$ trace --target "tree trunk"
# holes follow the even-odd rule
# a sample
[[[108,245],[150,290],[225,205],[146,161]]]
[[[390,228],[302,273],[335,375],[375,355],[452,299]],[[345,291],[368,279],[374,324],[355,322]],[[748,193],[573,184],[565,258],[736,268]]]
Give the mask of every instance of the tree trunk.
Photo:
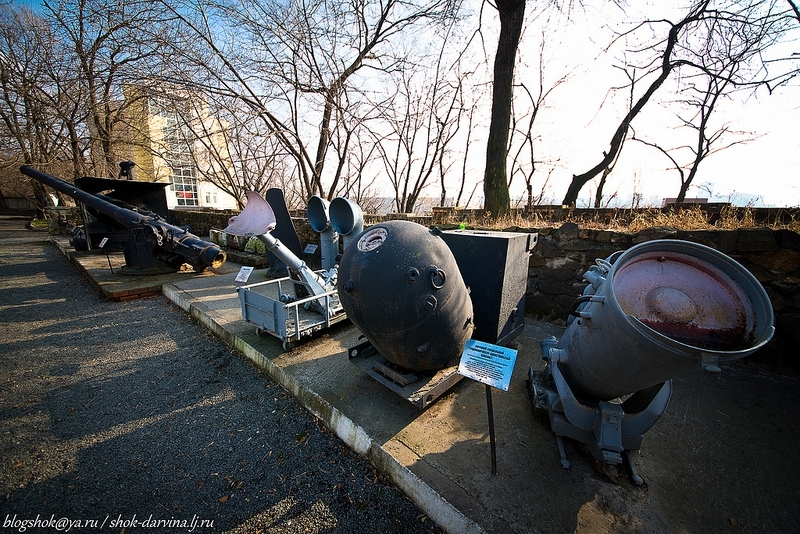
[[[595,196],[594,207],[597,209],[601,207],[602,203],[603,190],[608,174],[610,174],[610,170],[607,168],[603,173],[600,182],[599,182]]]
[[[686,195],[691,184],[697,173],[699,165],[703,159],[702,144],[700,148],[687,177],[682,180],[680,189],[675,202],[684,202]]]
[[[507,177],[507,157],[515,61],[524,18],[525,0],[498,0],[497,5],[501,28],[495,61],[491,121],[487,145],[487,155],[484,179],[484,209],[495,218],[510,212],[510,198]]]

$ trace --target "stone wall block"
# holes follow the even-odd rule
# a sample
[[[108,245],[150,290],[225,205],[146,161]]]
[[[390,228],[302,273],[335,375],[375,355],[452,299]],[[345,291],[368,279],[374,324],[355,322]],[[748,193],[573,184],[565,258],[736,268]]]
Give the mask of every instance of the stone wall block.
[[[540,233],[540,237],[536,245],[533,250],[533,255],[540,257],[547,258],[562,257],[563,252],[559,245],[555,241],[550,238],[546,238],[542,239]]]
[[[772,230],[768,228],[746,228],[738,230],[737,250],[741,252],[766,252],[775,250],[777,247],[777,242]]]
[[[800,310],[800,302],[795,297],[798,295],[798,290],[800,290],[800,281],[793,277],[786,277],[785,279],[769,284],[776,294],[777,293],[789,298],[795,298],[794,306]]]
[[[800,251],[800,234],[787,229],[781,229],[774,232],[779,247],[785,249]]]
[[[538,268],[542,267],[546,265],[548,260],[545,258],[534,253],[530,256],[529,261],[529,270],[533,270],[534,268]]]
[[[543,276],[538,280],[538,291],[541,293],[551,295],[557,295],[572,294],[571,285],[565,281],[561,281]]]
[[[572,270],[579,278],[585,272],[587,261],[586,263],[585,257],[581,257],[577,258],[572,255],[565,257],[562,266],[566,269]]]
[[[618,246],[620,248],[628,248],[631,242],[632,235],[620,232],[608,230],[600,230],[596,237],[596,241],[600,243],[611,243]]]
[[[574,269],[562,268],[555,268],[542,270],[541,279],[545,279],[557,281],[562,282],[573,280],[576,278],[576,272]]]
[[[738,230],[719,230],[717,250],[727,254],[736,251],[739,234]]]
[[[738,231],[734,230],[695,230],[685,231],[679,230],[676,238],[682,240],[704,245],[726,254],[737,251]]]
[[[633,244],[637,244],[653,240],[662,239],[673,239],[677,237],[677,230],[674,228],[666,226],[655,226],[643,230],[633,235],[631,242]]]
[[[586,251],[592,246],[592,242],[588,240],[575,239],[571,239],[561,243],[561,248],[565,251]]]
[[[559,227],[554,234],[558,239],[563,240],[574,239],[578,237],[580,229],[578,224],[571,222],[566,222]]]
[[[720,240],[720,232],[711,230],[690,230],[688,231],[678,230],[676,237],[678,239],[700,244],[719,250]]]
[[[800,251],[788,249],[779,249],[762,254],[749,255],[749,261],[766,269],[779,272],[788,273],[794,272],[800,270]]]

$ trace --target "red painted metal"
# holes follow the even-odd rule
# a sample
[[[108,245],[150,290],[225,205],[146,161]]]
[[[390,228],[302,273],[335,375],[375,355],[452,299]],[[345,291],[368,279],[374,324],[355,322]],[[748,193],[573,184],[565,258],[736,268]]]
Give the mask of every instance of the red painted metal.
[[[748,324],[748,318],[753,315],[752,305],[738,283],[711,263],[682,253],[668,251],[643,254],[622,266],[613,279],[614,293],[624,313],[635,317],[644,324],[662,334],[690,346],[713,350],[737,350],[746,346],[752,341],[753,324]]]

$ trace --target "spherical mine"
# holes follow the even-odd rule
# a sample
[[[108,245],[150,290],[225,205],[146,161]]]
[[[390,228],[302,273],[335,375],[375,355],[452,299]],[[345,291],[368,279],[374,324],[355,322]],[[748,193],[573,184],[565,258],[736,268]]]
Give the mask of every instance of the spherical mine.
[[[359,236],[356,243],[345,250],[340,262],[338,284],[340,301],[349,318],[388,361],[412,371],[429,371],[441,369],[456,362],[473,330],[473,309],[469,294],[452,253],[442,239],[424,226],[408,221],[388,221],[369,228]]]

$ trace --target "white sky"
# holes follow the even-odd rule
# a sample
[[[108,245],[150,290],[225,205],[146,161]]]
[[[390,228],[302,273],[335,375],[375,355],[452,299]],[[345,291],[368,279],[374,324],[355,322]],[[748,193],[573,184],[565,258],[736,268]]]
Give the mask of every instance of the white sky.
[[[601,55],[599,51],[611,41],[608,27],[613,21],[665,17],[677,21],[683,12],[676,4],[685,4],[686,0],[668,3],[654,0],[638,0],[623,13],[608,0],[583,0],[580,4],[586,11],[574,6],[571,21],[543,24],[543,19],[531,20],[537,2],[527,2],[528,20],[518,56],[522,64],[517,70],[517,83],[538,84],[539,44],[543,30],[547,41],[545,87],[559,77],[569,74],[569,81],[556,89],[548,100],[534,128],[541,138],[536,151],[543,159],[560,161],[550,177],[545,194],[545,203],[560,203],[573,175],[585,172],[599,162],[628,104],[624,90],[614,96],[614,105],[600,106],[610,87],[625,85],[625,76],[613,66],[619,64],[622,46],[613,54]],[[717,112],[736,130],[748,131],[762,136],[752,142],[731,147],[704,160],[688,196],[708,197],[707,188],[713,192],[712,200],[773,206],[800,206],[800,89],[796,81],[794,86],[783,88],[770,95],[764,91],[745,102],[730,102]],[[621,204],[629,204],[633,193],[641,194],[645,205],[660,205],[663,197],[676,197],[681,182],[667,158],[654,149],[632,142],[626,142],[619,162],[604,189],[605,198],[616,193]],[[665,85],[632,124],[637,133],[668,148],[663,135],[665,125],[675,117],[659,105],[658,97],[669,97],[669,88]],[[488,127],[488,118],[482,127],[476,129],[468,162],[471,172],[465,189],[468,193],[482,177],[485,164],[485,131]],[[484,6],[483,35],[491,62],[497,45],[497,16],[493,8]],[[596,179],[583,187],[578,206],[592,205]],[[423,194],[438,197],[438,184],[434,179]],[[523,197],[522,183],[512,184],[512,198]],[[535,178],[534,191],[540,189],[547,174],[546,169]],[[487,118],[492,104],[485,96],[481,101]],[[688,137],[676,137],[675,145],[690,142]],[[38,4],[37,0],[15,0],[24,4]],[[482,199],[475,198],[470,207],[482,205]],[[459,187],[451,183],[447,190],[452,193]],[[800,41],[790,44],[800,52]],[[657,137],[646,136],[651,130]]]
[[[715,200],[743,203],[753,200],[759,205],[782,206],[800,206],[800,131],[800,107],[797,89],[791,89],[750,101],[745,105],[731,105],[725,113],[725,119],[737,130],[753,132],[761,136],[745,144],[738,144],[710,156],[702,162],[694,186],[709,185]],[[649,204],[660,204],[662,197],[677,197],[680,181],[677,171],[671,168],[671,162],[655,149],[630,141],[624,146],[620,162],[611,175],[604,191],[608,196],[618,190],[621,199],[630,198],[635,188]],[[600,160],[621,117],[604,116],[587,123],[587,114],[565,105],[561,117],[565,123],[571,123],[562,146],[563,168],[553,173],[555,202],[560,202],[572,175],[586,171]],[[644,112],[632,123],[637,132],[647,132],[649,116]],[[709,197],[708,192],[693,186],[689,191],[689,196]],[[594,188],[591,181],[582,191],[581,196],[592,196]]]
[[[626,110],[628,96],[623,90],[614,96],[614,105],[600,106],[610,86],[624,86],[626,79],[614,66],[620,63],[620,54],[599,56],[600,49],[610,41],[606,22],[619,13],[605,1],[597,11],[588,6],[585,14],[577,13],[575,26],[547,34],[545,86],[560,76],[570,72],[569,82],[558,87],[547,101],[547,109],[541,112],[535,130],[543,136],[539,148],[545,158],[561,160],[550,178],[546,203],[560,203],[573,175],[585,172],[599,162]],[[739,205],[800,206],[800,89],[796,84],[769,95],[765,89],[747,100],[729,101],[718,107],[717,121],[728,123],[732,129],[749,132],[759,137],[755,140],[728,148],[703,160],[688,197],[708,197],[711,189],[711,201],[730,201]],[[655,149],[630,141],[625,144],[620,160],[604,189],[605,198],[616,193],[621,204],[629,204],[634,192],[642,194],[644,205],[660,205],[663,198],[677,196],[681,184],[678,174],[666,157]],[[666,82],[633,123],[638,136],[658,141],[664,148],[670,148],[669,136],[675,135],[673,146],[696,142],[691,131],[670,130],[668,124],[674,121],[674,112],[661,106],[658,99],[670,97],[670,88]],[[527,25],[520,50],[520,59],[525,63],[517,71],[517,82],[537,83],[539,27],[535,23]],[[578,206],[593,204],[596,179],[582,189]],[[485,144],[475,146],[472,165],[478,170],[485,164]],[[512,184],[512,198],[523,196],[522,184]],[[486,35],[487,46],[496,47],[496,41]],[[540,175],[533,188],[541,187],[544,175]],[[656,9],[675,10],[674,6],[657,5]],[[484,20],[490,22],[495,12],[489,11]],[[649,82],[641,83],[639,94]],[[671,20],[680,18],[673,14]]]

